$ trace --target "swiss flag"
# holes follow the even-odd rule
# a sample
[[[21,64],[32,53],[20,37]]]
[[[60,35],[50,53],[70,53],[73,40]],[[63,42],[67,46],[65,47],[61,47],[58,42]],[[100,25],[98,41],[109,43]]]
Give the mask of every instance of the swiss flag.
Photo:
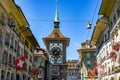
[[[18,71],[24,68],[25,64],[25,56],[23,56],[19,58],[14,61],[15,66],[17,71]]]

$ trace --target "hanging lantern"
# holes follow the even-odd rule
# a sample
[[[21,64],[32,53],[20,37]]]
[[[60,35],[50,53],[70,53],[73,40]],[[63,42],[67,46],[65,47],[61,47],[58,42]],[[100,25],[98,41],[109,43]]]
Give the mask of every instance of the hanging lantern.
[[[90,21],[87,26],[87,29],[91,29],[91,27],[92,23]]]

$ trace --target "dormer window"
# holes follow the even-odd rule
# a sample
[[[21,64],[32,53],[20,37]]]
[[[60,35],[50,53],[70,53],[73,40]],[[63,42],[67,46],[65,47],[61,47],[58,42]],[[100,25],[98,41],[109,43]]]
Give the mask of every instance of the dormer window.
[[[57,38],[59,37],[58,33],[54,33],[54,37]]]

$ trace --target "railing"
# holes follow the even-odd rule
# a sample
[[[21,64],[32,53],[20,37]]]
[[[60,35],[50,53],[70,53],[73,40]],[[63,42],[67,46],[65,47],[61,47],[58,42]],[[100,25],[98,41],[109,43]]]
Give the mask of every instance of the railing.
[[[120,72],[120,65],[119,65],[114,68],[114,72]]]
[[[101,60],[100,63],[103,63],[106,59],[105,55]]]
[[[116,22],[116,23],[110,33],[111,35],[113,33],[117,26],[118,24],[120,27],[120,17]]]

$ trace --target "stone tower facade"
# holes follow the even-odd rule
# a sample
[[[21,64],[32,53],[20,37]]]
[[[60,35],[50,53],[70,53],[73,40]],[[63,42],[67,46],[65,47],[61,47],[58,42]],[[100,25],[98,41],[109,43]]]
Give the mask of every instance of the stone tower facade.
[[[49,61],[52,65],[50,69],[50,66],[49,68],[51,71],[51,79],[49,80],[66,80],[66,72],[63,71],[66,71],[66,47],[70,45],[69,44],[70,39],[64,36],[61,32],[59,28],[59,22],[60,24],[58,14],[58,8],[56,4],[56,11],[54,23],[54,28],[52,32],[49,36],[43,38],[43,40],[47,50],[48,50],[49,60]]]

